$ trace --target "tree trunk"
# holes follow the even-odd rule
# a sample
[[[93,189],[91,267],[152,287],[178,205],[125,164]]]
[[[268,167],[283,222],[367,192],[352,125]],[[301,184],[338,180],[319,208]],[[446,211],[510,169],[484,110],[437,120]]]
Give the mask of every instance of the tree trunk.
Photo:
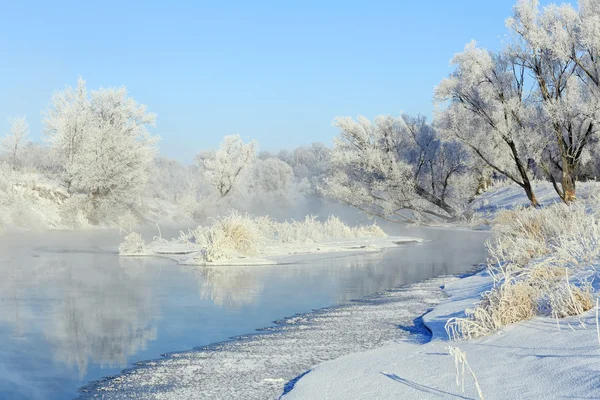
[[[538,208],[539,204],[535,195],[531,184],[528,178],[524,182],[523,187],[529,200],[530,200],[532,206]]]
[[[561,183],[563,195],[563,201],[568,204],[576,199],[575,174],[575,169],[573,165],[569,161],[566,157],[562,157],[562,178]]]
[[[431,194],[419,186],[417,185],[415,188],[416,193],[422,198],[427,201],[441,209],[445,212],[452,218],[456,216],[456,210],[448,204],[443,200]]]
[[[514,159],[520,176],[523,182],[521,186],[525,191],[527,196],[531,203],[532,207],[538,207],[539,205],[536,198],[534,193],[533,188],[529,179],[528,173],[526,168],[521,161],[518,156],[518,152],[516,146],[513,141],[507,141],[507,143],[511,149],[512,154]]]

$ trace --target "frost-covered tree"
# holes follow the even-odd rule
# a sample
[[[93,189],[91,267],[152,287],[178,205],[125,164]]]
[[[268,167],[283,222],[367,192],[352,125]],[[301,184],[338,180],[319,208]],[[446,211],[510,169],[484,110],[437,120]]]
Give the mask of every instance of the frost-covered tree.
[[[412,219],[407,210],[417,217],[432,216],[447,220],[457,217],[459,212],[458,206],[475,192],[470,186],[465,167],[467,155],[458,143],[442,143],[431,126],[426,123],[423,117],[413,118],[405,115],[401,117],[381,116],[375,118],[373,122],[362,116],[355,120],[349,117],[336,118],[333,123],[340,131],[339,137],[335,138],[332,154],[332,176],[326,180],[325,193],[332,197],[372,215],[395,221]]]
[[[0,142],[1,147],[7,158],[9,164],[14,171],[19,166],[20,160],[25,146],[26,146],[29,133],[29,127],[27,122],[25,116],[22,116],[9,119],[11,126],[9,132],[4,136]]]
[[[258,156],[261,160],[272,158],[277,158],[292,167],[296,181],[305,185],[310,185],[310,194],[314,196],[319,196],[320,192],[319,188],[323,185],[325,178],[330,175],[331,169],[331,149],[320,142],[315,142],[308,146],[302,146],[292,150],[282,150],[275,154],[265,151],[260,152]]]
[[[439,84],[435,92],[436,100],[447,107],[437,112],[435,123],[445,140],[461,142],[474,155],[479,158],[493,170],[503,175],[523,188],[532,204],[537,207],[537,202],[531,182],[531,173],[528,169],[529,159],[537,159],[544,142],[533,126],[537,116],[535,103],[526,88],[526,71],[516,58],[505,52],[494,54],[476,46],[475,42],[471,42],[465,47],[464,51],[455,55],[452,62],[456,67],[453,73]]]
[[[257,160],[253,167],[249,185],[252,192],[263,195],[266,195],[275,199],[284,199],[289,191],[292,185],[294,177],[293,169],[286,163],[276,158],[271,157],[264,160]]]
[[[63,91],[57,92],[53,95],[49,108],[45,111],[44,126],[44,133],[50,143],[58,161],[62,164],[65,172],[71,170],[76,158],[80,153],[86,134],[86,128],[88,128],[91,121],[91,107],[86,82],[79,76],[76,89],[69,86]],[[72,179],[68,174],[65,179],[69,187]]]
[[[541,102],[539,131],[549,140],[541,163],[560,197],[567,203],[576,198],[575,181],[581,165],[589,156],[589,143],[597,131],[600,117],[599,74],[600,66],[599,62],[600,6],[597,1],[581,1],[579,12],[567,3],[560,6],[552,4],[541,9],[538,0],[520,0],[514,8],[514,16],[506,21],[515,41],[508,49],[530,73],[535,83],[535,93]],[[556,181],[561,183],[560,189]]]
[[[177,202],[181,197],[190,187],[190,185],[197,186],[197,167],[183,164],[178,161],[164,157],[159,156],[154,159],[151,169],[148,188],[153,197],[160,198]]]
[[[127,203],[139,195],[147,181],[149,168],[154,156],[158,139],[149,134],[147,126],[155,124],[156,115],[148,112],[145,105],[140,105],[132,98],[128,96],[125,87],[96,90],[91,92],[89,124],[85,136],[80,154],[75,157],[71,170],[75,189],[91,194],[93,200],[111,197]]]
[[[148,178],[148,171],[153,159],[158,138],[150,135],[146,127],[155,123],[155,115],[148,112],[145,105],[139,105],[133,98],[129,97],[124,87],[103,89],[92,91],[88,96],[84,81],[79,79],[77,90],[69,88],[53,97],[52,105],[47,112],[45,131],[54,150],[63,162],[68,184],[72,192],[85,194],[91,201],[93,214],[97,214],[99,206],[103,203],[108,211],[110,204],[131,204],[144,188]]]
[[[252,141],[248,143],[244,143],[240,135],[231,135],[224,137],[219,149],[215,151],[201,152],[196,158],[202,172],[208,185],[217,192],[218,200],[221,200],[232,194],[239,185],[242,178],[250,169],[256,158],[256,142]]]
[[[27,142],[23,148],[20,158],[21,165],[24,170],[37,172],[46,174],[51,177],[55,177],[56,173],[60,172],[61,165],[56,160],[50,147],[38,142]]]

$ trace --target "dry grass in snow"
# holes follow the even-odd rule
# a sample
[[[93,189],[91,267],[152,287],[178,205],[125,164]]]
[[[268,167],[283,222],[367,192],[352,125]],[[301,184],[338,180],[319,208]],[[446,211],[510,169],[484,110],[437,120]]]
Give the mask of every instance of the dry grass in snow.
[[[330,216],[326,221],[319,221],[315,216],[308,216],[302,221],[289,221],[279,222],[268,217],[258,217],[232,210],[228,215],[214,219],[212,226],[200,226],[196,229],[181,233],[178,242],[181,244],[200,247],[205,262],[213,262],[218,260],[232,258],[240,255],[245,256],[254,256],[267,245],[324,243],[342,239],[380,238],[388,236],[377,225],[350,227],[336,217]]]
[[[488,270],[494,279],[494,287],[481,295],[481,299],[473,309],[466,309],[466,318],[451,318],[446,325],[447,334],[453,339],[470,339],[487,335],[509,324],[532,318],[537,315],[548,315],[557,319],[580,314],[594,307],[593,288],[589,282],[573,280],[569,275],[576,275],[577,270],[595,264],[600,256],[600,225],[597,213],[597,199],[591,199],[587,204],[579,203],[570,205],[556,204],[541,209],[523,208],[502,212],[497,216],[494,228],[498,236],[493,244],[488,243],[489,255]]]

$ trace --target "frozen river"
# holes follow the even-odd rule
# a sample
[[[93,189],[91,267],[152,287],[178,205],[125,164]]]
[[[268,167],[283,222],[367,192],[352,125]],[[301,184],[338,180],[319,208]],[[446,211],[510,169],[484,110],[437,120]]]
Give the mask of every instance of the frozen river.
[[[153,258],[119,258],[115,249],[120,240],[118,233],[109,231],[32,234],[0,237],[0,399],[71,399],[78,395],[77,389],[90,381],[115,374],[139,360],[156,359],[160,354],[206,345],[272,325],[272,321],[313,309],[344,303],[395,287],[441,275],[467,272],[485,258],[483,242],[490,236],[480,232],[396,227],[393,233],[430,239],[428,243],[404,246],[376,254],[324,257],[301,263],[277,266],[204,268],[179,266],[168,260]]]

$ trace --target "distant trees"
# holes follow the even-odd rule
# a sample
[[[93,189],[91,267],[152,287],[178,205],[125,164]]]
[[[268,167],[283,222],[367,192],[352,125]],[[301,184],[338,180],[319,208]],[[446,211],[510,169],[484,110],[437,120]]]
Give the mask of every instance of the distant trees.
[[[147,126],[153,125],[156,117],[147,111],[146,106],[140,105],[128,96],[125,87],[94,90],[88,95],[85,82],[80,78],[76,89],[68,88],[53,97],[50,108],[46,111],[45,132],[58,158],[62,160],[66,181],[71,192],[87,194],[95,211],[101,202],[129,204],[139,195],[144,188],[148,178],[148,171],[154,157],[155,147],[158,137],[152,137],[147,130]]]
[[[218,200],[222,200],[232,193],[239,185],[242,177],[250,168],[256,158],[256,142],[244,143],[240,135],[225,136],[218,150],[202,152],[196,158],[207,184],[216,191]]]
[[[393,221],[406,220],[416,217],[434,216],[448,221],[458,216],[460,204],[476,192],[467,175],[467,154],[457,143],[442,143],[431,125],[427,124],[424,117],[412,117],[405,115],[401,117],[378,116],[372,122],[362,116],[355,120],[349,117],[339,117],[334,120],[334,125],[340,129],[340,135],[335,139],[332,155],[333,174],[326,181],[325,192],[330,196],[367,213]],[[405,214],[407,210],[412,212],[413,216]]]
[[[294,179],[294,175],[292,167],[278,158],[271,157],[263,160],[257,160],[253,166],[249,181],[249,188],[255,193],[259,194],[261,198],[269,197],[274,200],[285,201],[292,187]]]
[[[10,119],[11,126],[9,132],[4,136],[0,142],[0,146],[8,161],[10,166],[14,171],[19,165],[20,159],[27,143],[29,132],[29,127],[25,117],[17,117]]]

